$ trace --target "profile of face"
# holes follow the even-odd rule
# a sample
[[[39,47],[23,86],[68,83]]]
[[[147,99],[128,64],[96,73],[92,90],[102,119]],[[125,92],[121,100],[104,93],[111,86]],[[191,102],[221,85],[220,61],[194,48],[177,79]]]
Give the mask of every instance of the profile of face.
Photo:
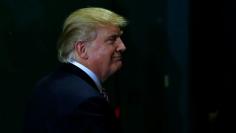
[[[86,65],[103,81],[105,80],[111,75],[121,68],[122,64],[122,54],[126,49],[126,48],[123,42],[120,37],[122,33],[122,32],[119,27],[113,26],[102,26],[104,27],[99,27],[97,30],[97,34],[96,38],[87,45],[84,51],[86,51]]]

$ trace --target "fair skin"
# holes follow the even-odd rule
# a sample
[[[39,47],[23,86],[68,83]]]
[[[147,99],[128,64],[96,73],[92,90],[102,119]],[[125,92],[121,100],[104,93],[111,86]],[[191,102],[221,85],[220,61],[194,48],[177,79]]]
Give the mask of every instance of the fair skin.
[[[79,62],[87,67],[95,73],[101,81],[104,81],[111,75],[121,68],[122,64],[122,54],[126,49],[126,48],[123,42],[120,37],[122,33],[122,32],[119,27],[110,25],[109,26],[105,26],[97,28],[97,35],[95,39],[93,41],[87,42],[78,41],[75,48]]]

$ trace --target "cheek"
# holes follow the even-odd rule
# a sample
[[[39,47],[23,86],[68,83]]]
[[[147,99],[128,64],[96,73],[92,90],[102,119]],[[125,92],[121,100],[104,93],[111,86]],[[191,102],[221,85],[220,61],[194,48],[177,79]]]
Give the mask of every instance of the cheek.
[[[109,67],[113,67],[117,65],[117,61],[113,60],[112,55],[113,57],[114,51],[114,49],[113,48],[105,47],[103,48],[97,49],[95,54],[95,51],[94,50],[93,57],[94,61],[97,62],[97,65],[101,66],[106,69],[109,69]]]
[[[95,64],[97,65],[104,68],[105,69],[110,69],[108,68],[115,63],[112,61],[112,57],[111,54],[103,52],[99,53],[101,52],[97,53],[98,54],[94,55],[94,61],[98,63]]]
[[[113,61],[112,57],[114,53],[112,50],[109,50],[105,49],[99,52],[100,53],[100,57],[101,59],[104,63],[113,64]]]

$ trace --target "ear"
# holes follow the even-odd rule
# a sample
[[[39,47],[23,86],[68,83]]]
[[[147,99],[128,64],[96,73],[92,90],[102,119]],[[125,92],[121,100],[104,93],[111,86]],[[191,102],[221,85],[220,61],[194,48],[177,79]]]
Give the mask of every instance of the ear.
[[[87,48],[85,42],[81,41],[77,41],[75,44],[75,49],[77,53],[80,58],[87,59],[88,58],[87,53]]]

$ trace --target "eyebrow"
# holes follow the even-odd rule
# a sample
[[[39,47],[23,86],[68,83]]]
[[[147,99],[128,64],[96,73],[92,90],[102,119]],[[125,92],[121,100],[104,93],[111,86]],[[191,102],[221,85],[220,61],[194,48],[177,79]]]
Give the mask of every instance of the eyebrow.
[[[115,40],[120,37],[120,34],[113,34],[107,37],[109,38],[105,39],[108,41],[110,39],[114,39]]]
[[[114,39],[112,38],[116,39],[120,37],[123,33],[123,31],[121,29],[119,32],[115,32],[108,36],[106,40],[104,41],[108,41],[110,39]]]
[[[120,31],[116,33],[110,35],[109,37],[120,37],[123,33],[123,31]]]

